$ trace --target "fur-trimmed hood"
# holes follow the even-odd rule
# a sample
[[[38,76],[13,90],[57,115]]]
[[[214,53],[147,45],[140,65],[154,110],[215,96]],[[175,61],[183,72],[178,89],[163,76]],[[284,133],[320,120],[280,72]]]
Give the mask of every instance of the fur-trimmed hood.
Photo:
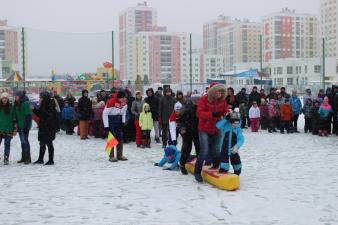
[[[216,83],[211,85],[208,91],[208,100],[209,102],[213,102],[215,99],[215,94],[218,90],[219,91],[222,93],[222,96],[220,100],[225,100],[227,92],[227,90],[225,86],[225,85],[218,83]]]

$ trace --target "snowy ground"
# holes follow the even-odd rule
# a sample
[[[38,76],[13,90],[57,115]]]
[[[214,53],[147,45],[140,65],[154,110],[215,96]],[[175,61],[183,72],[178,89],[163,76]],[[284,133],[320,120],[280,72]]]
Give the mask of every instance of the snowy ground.
[[[270,134],[263,132],[256,134],[245,131],[246,142],[241,152],[244,167],[241,179],[241,189],[235,192],[221,191],[207,184],[197,184],[192,175],[184,176],[177,172],[163,171],[159,168],[153,166],[153,162],[161,158],[162,154],[161,146],[153,144],[153,148],[144,150],[136,149],[133,144],[125,145],[128,162],[109,163],[103,149],[105,144],[103,140],[80,141],[76,136],[59,135],[55,143],[56,148],[55,165],[51,167],[32,165],[25,166],[14,163],[19,159],[20,149],[18,136],[13,141],[10,167],[0,164],[0,225],[9,225],[60,224],[64,225],[83,224],[101,225],[106,224],[253,224],[261,225],[270,224],[338,224],[338,137],[334,136],[327,138],[303,134]],[[36,161],[38,152],[37,130],[31,132],[32,159]]]

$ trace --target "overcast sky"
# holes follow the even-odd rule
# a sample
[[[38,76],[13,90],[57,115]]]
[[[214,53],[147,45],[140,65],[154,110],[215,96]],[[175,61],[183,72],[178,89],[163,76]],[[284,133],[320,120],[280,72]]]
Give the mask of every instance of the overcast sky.
[[[118,29],[118,18],[119,12],[128,7],[134,6],[141,1],[133,0],[0,0],[0,19],[7,19],[11,26],[23,26],[40,30],[79,33],[100,33]],[[203,0],[148,0],[148,5],[158,9],[158,24],[167,26],[169,31],[190,32],[196,35],[201,35],[203,22],[216,18],[219,14],[241,19],[247,18],[258,23],[263,15],[279,11],[286,6],[301,13],[319,13],[319,0]],[[32,30],[28,35],[28,41],[30,49],[28,62],[31,74],[41,75],[46,73],[52,67],[57,67],[57,72],[82,72],[78,70],[96,71],[97,64],[110,59],[110,38],[109,33],[98,35],[85,35],[67,35],[48,33],[43,34]],[[70,62],[68,66],[64,66],[66,52],[70,50],[71,45],[74,49],[69,58]],[[90,63],[95,57],[95,63]],[[41,62],[47,65],[41,66]]]

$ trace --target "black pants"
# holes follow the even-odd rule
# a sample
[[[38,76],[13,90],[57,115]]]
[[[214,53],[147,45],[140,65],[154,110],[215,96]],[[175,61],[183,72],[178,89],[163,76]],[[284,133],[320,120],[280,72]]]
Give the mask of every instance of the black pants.
[[[298,130],[298,121],[299,115],[295,114],[293,118],[292,125],[293,130],[296,131]]]
[[[304,129],[305,133],[310,132],[312,132],[312,119],[307,117],[305,117],[305,124]]]
[[[312,134],[317,135],[319,130],[319,119],[315,118],[311,118],[312,124]]]
[[[196,153],[196,157],[198,157],[200,150],[200,144],[199,139],[198,132],[195,132],[194,136],[188,133],[184,134],[181,134],[183,141],[181,152],[180,165],[185,165],[190,157],[192,149],[192,144],[193,142],[195,147]]]
[[[272,131],[276,132],[277,122],[277,117],[273,117],[269,118],[269,131],[272,132]]]
[[[49,159],[50,162],[53,162],[54,156],[54,149],[53,142],[45,143],[40,142],[40,146],[39,159],[41,161],[43,161],[46,149],[46,145],[48,147]]]
[[[221,161],[220,168],[226,171],[226,172],[229,171],[230,167],[229,160],[230,160],[232,166],[235,174],[240,175],[241,173],[242,166],[240,157],[238,153],[234,154],[232,152],[230,156],[229,156],[227,151],[225,147],[224,151],[222,148],[221,155]]]
[[[291,129],[292,121],[281,121],[281,132],[283,133],[285,129],[287,132],[288,133],[290,133]]]
[[[241,127],[243,130],[246,126],[246,124],[247,120],[246,122],[247,118],[245,116],[243,117],[241,117]]]
[[[277,129],[281,129],[281,123],[282,125],[281,118],[279,115],[277,118],[276,116],[276,120],[274,121],[276,121],[276,125]]]
[[[141,134],[142,138],[142,140],[150,140],[151,136],[150,138],[151,130],[142,130]]]
[[[99,120],[94,120],[93,123],[93,134],[95,138],[99,138],[100,136],[100,129],[101,121]]]
[[[269,121],[267,117],[261,117],[260,121],[261,129],[264,130],[268,129]]]
[[[333,114],[333,133],[337,134],[338,136],[338,112],[336,111],[334,111]]]
[[[163,144],[164,144],[166,145],[168,141],[169,125],[170,124],[162,124],[162,140]]]
[[[74,133],[74,128],[73,121],[68,119],[66,121],[65,119],[65,124],[66,134],[71,135]]]

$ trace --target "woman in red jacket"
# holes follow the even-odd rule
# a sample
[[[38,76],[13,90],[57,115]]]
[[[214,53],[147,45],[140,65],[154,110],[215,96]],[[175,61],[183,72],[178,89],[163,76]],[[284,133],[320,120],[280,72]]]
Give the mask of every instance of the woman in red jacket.
[[[199,132],[200,148],[200,153],[197,160],[195,167],[195,178],[197,182],[203,182],[201,174],[203,164],[209,154],[212,158],[213,168],[218,169],[219,165],[220,141],[220,136],[218,131],[216,127],[216,123],[229,111],[228,105],[225,100],[226,96],[226,89],[225,85],[217,83],[212,83],[206,95],[201,98],[198,104],[197,113],[199,120],[199,124],[198,128]]]

